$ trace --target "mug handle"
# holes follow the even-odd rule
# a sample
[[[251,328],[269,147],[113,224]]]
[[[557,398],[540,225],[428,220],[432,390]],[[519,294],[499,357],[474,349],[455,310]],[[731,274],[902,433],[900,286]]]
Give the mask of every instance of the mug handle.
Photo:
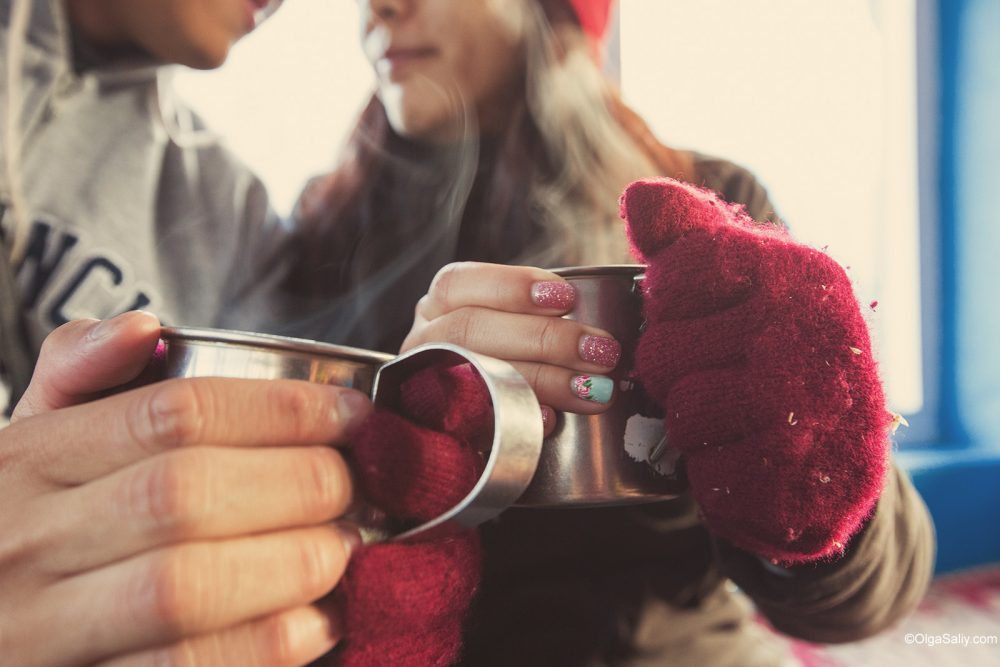
[[[479,373],[487,388],[494,412],[493,438],[484,469],[472,490],[457,504],[442,514],[422,524],[395,535],[372,533],[365,534],[365,541],[404,540],[415,536],[430,537],[429,532],[454,522],[467,527],[473,527],[493,518],[512,505],[522,495],[534,476],[542,450],[543,428],[540,406],[531,387],[519,372],[507,362],[470,351],[455,345],[443,343],[432,343],[419,346],[381,365],[376,373],[372,390],[372,400],[377,405],[392,407],[401,383],[418,371],[435,366],[468,363]]]

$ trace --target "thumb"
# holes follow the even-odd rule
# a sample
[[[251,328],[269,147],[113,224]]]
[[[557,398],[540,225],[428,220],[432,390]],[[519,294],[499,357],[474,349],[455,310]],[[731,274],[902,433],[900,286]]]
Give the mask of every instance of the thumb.
[[[647,262],[659,251],[694,229],[710,229],[723,225],[737,212],[734,206],[722,200],[714,192],[669,178],[638,180],[627,187],[620,199],[620,215],[625,222],[633,253],[639,261]]]
[[[160,323],[157,317],[144,311],[131,311],[107,320],[75,320],[63,325],[51,333],[44,341],[32,379],[23,397],[14,410],[11,422],[36,414],[85,402],[100,393],[120,386],[136,378],[152,359],[159,341]]]

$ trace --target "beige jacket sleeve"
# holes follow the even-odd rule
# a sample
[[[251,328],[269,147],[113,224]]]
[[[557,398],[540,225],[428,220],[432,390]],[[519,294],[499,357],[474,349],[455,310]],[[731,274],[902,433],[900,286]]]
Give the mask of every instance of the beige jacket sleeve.
[[[751,597],[776,628],[790,635],[817,642],[839,642],[854,641],[879,632],[912,611],[923,596],[931,579],[935,554],[934,530],[928,511],[905,473],[893,465],[875,512],[862,532],[853,539],[844,556],[835,562],[783,570],[716,540],[716,549],[721,569]],[[749,171],[728,161],[695,154],[699,184],[717,191],[730,201],[744,204],[749,214],[757,220],[781,222],[765,189]]]
[[[904,472],[893,465],[875,512],[862,532],[853,539],[842,557],[833,562],[783,569],[770,566],[757,557],[716,540],[716,550],[720,567],[754,602],[775,627],[786,634],[812,641],[830,643],[855,641],[882,631],[911,612],[923,597],[932,577],[935,549],[933,525],[926,507]]]

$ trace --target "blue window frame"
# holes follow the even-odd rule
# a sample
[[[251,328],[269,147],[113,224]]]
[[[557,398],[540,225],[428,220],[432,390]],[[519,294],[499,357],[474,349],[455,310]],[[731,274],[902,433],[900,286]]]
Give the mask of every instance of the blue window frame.
[[[1000,309],[995,306],[997,288],[1000,284],[1000,223],[993,197],[1000,180],[1000,64],[1000,4],[992,0],[921,0],[918,5],[921,81],[921,174],[924,248],[922,280],[925,303],[926,358],[935,393],[923,418],[929,435],[922,447],[903,450],[899,458],[909,470],[934,518],[938,536],[938,572],[1000,561],[1000,531],[996,528],[1000,505]]]

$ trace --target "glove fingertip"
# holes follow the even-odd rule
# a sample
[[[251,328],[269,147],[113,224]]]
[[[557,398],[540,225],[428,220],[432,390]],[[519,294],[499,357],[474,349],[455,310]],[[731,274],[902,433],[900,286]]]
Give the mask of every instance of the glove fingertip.
[[[626,222],[627,232],[633,252],[639,261],[647,261],[660,250],[670,245],[690,230],[699,227],[713,227],[721,222],[725,204],[710,191],[669,178],[638,180],[627,186],[620,199],[620,216]]]

